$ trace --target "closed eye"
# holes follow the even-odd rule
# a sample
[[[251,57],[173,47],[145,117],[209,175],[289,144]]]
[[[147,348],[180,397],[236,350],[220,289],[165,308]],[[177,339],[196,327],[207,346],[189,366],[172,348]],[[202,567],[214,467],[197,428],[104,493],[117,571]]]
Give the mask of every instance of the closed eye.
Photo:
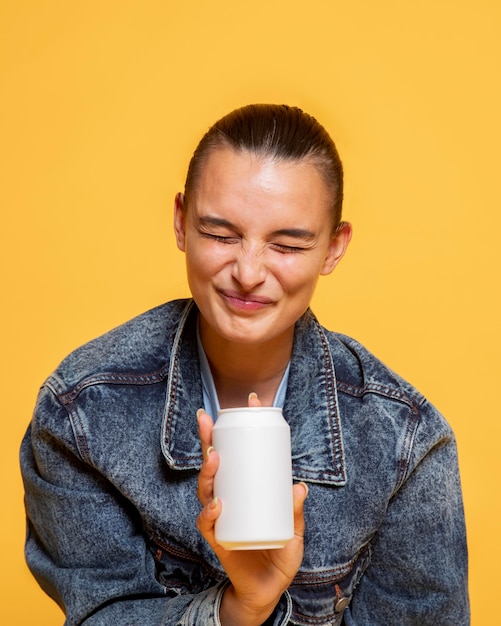
[[[273,248],[280,252],[285,253],[295,253],[302,252],[306,249],[305,248],[297,246],[291,246],[280,244],[276,243],[272,244]]]
[[[235,243],[239,240],[235,237],[234,237],[218,235],[210,233],[202,232],[202,236],[218,242],[229,244],[231,243]]]
[[[201,236],[222,243],[236,243],[240,240],[235,233],[235,229],[229,221],[215,216],[206,215],[204,216],[200,216],[198,220],[197,229]],[[222,232],[233,233],[230,235],[223,235],[218,233]]]

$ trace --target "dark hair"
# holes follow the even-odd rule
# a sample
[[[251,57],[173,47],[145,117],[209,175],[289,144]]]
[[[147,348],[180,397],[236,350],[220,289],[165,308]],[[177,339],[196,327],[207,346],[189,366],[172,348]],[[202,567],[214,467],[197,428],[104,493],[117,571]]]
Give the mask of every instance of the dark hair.
[[[202,168],[211,152],[219,148],[228,148],[238,151],[248,151],[262,156],[280,160],[308,160],[317,167],[324,181],[332,194],[332,203],[333,229],[338,228],[341,218],[343,195],[343,168],[335,144],[324,128],[315,118],[298,108],[285,105],[253,104],[232,111],[211,126],[201,140],[193,155],[189,165],[185,186],[185,195],[188,203],[189,197],[196,184]]]

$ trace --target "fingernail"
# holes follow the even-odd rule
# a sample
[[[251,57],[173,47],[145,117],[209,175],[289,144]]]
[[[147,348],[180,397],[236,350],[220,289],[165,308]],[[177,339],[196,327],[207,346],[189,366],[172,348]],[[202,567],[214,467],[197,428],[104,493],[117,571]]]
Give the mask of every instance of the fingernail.
[[[302,485],[306,493],[305,499],[308,495],[309,491],[308,485],[304,482],[301,482],[298,484]]]
[[[209,446],[207,449],[206,454],[207,459],[209,458],[211,453],[214,449],[214,447],[213,446]]]
[[[257,393],[253,392],[251,392],[250,394],[249,392],[248,400],[254,400],[258,398]]]
[[[219,499],[216,495],[211,502],[210,504],[210,508],[212,509],[215,509],[218,505]]]
[[[199,408],[196,413],[197,419],[205,412],[203,408]]]

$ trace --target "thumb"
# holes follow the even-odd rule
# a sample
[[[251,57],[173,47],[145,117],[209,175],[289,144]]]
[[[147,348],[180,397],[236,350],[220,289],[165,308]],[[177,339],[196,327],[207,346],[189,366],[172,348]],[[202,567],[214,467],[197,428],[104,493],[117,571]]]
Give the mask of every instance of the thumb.
[[[260,407],[263,405],[255,392],[250,392],[248,398],[248,406],[251,407]]]

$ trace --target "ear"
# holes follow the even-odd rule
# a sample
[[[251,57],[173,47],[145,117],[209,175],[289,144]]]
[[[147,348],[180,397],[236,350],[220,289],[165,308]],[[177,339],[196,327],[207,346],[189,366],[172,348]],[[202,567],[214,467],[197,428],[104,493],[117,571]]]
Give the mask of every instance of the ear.
[[[341,222],[335,232],[332,236],[329,245],[328,251],[321,269],[320,271],[320,275],[327,275],[331,273],[343,257],[351,240],[352,234],[352,227],[350,223],[346,222]]]
[[[185,251],[186,229],[186,223],[185,200],[184,194],[180,192],[175,195],[174,212],[174,228],[177,245],[180,250],[184,252]]]

